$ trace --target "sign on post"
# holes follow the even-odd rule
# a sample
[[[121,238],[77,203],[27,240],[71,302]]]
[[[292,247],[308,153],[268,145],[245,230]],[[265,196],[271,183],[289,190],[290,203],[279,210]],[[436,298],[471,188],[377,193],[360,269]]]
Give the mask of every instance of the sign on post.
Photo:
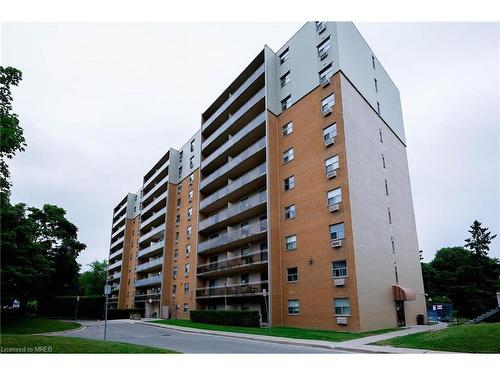
[[[105,295],[107,295],[111,294],[111,285],[105,285],[104,292]]]

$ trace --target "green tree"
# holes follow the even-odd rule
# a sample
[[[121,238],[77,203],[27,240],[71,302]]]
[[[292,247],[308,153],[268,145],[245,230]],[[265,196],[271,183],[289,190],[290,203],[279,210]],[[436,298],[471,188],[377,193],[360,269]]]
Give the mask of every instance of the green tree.
[[[492,235],[488,228],[482,228],[480,221],[475,220],[471,226],[469,232],[471,235],[471,237],[465,240],[465,248],[471,250],[475,255],[479,257],[486,257],[489,251],[489,246],[491,242],[497,235]]]
[[[18,85],[22,78],[22,73],[17,69],[10,67],[0,67],[0,189],[2,202],[9,197],[11,184],[9,183],[10,173],[6,159],[10,159],[14,156],[16,152],[25,150],[26,144],[22,128],[19,124],[18,116],[12,112],[12,100],[11,87]]]
[[[90,270],[84,272],[80,274],[79,279],[80,295],[90,296],[99,295],[103,295],[104,288],[106,281],[108,264],[107,260],[100,261],[96,260],[89,264]]]

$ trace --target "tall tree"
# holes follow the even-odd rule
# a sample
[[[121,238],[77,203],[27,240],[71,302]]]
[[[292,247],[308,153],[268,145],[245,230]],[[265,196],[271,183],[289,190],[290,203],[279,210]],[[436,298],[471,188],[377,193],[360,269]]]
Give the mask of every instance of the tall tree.
[[[10,159],[14,156],[16,152],[25,150],[26,144],[22,128],[19,124],[18,116],[12,112],[12,100],[11,87],[18,85],[22,78],[22,73],[17,69],[10,67],[0,67],[0,189],[2,202],[9,197],[11,184],[9,183],[10,174],[6,158]]]
[[[471,250],[475,255],[479,257],[486,257],[489,251],[489,246],[491,242],[498,235],[492,235],[488,228],[482,228],[480,221],[475,220],[471,226],[469,232],[471,235],[471,237],[465,240],[465,248]]]
[[[107,260],[100,261],[96,260],[89,264],[90,270],[81,273],[79,278],[80,294],[85,296],[102,295],[104,291],[104,287],[106,282],[108,264]]]

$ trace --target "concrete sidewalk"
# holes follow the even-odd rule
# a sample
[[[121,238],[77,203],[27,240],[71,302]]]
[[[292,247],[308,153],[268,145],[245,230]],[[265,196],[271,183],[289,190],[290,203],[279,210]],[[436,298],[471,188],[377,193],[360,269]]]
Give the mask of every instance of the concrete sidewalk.
[[[250,334],[209,330],[155,323],[145,320],[133,322],[136,324],[150,325],[170,330],[174,330],[199,334],[239,338],[274,343],[331,349],[357,353],[381,353],[404,354],[443,353],[445,353],[428,350],[401,348],[397,348],[386,346],[381,346],[369,345],[370,343],[420,332],[439,330],[448,326],[443,323],[430,326],[411,326],[403,330],[346,341],[340,342],[332,342],[321,340],[296,339],[290,338]]]

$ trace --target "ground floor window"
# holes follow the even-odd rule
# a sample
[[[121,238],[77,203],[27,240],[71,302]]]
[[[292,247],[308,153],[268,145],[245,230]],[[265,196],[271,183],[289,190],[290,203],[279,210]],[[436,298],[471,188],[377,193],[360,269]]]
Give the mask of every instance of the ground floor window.
[[[350,306],[349,299],[347,298],[335,298],[334,301],[334,307],[335,315],[349,315],[351,314],[350,310]]]
[[[299,315],[300,311],[300,307],[299,300],[289,300],[288,303],[288,314],[291,315]]]

